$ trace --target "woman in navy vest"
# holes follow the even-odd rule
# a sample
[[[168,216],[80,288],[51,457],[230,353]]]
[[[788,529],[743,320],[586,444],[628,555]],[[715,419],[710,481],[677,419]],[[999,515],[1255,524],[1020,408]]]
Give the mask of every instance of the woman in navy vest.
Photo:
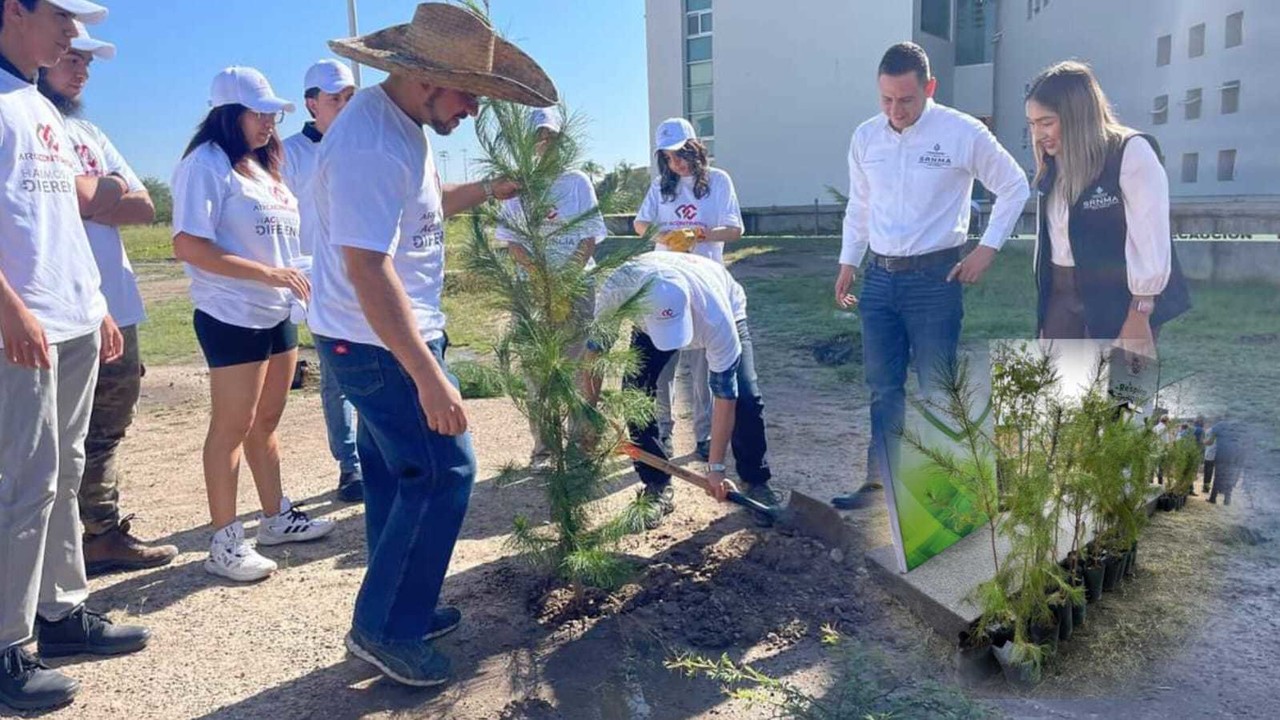
[[[1042,339],[1116,339],[1145,354],[1154,354],[1154,340],[1160,326],[1190,308],[1186,284],[1174,252],[1170,228],[1168,183],[1155,139],[1118,123],[1098,82],[1087,65],[1069,60],[1046,69],[1033,82],[1025,106],[1036,151],[1039,225],[1035,265],[1038,290],[1037,331]]]

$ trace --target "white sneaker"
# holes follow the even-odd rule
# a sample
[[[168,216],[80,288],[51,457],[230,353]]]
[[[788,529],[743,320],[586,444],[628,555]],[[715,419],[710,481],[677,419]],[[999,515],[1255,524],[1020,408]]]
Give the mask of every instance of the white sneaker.
[[[304,542],[318,539],[330,533],[335,527],[333,521],[325,519],[312,519],[305,513],[293,507],[288,498],[282,498],[280,513],[274,516],[261,518],[257,534],[258,545],[276,545],[293,542]]]
[[[205,561],[204,566],[207,572],[239,582],[250,582],[264,579],[276,571],[277,563],[259,554],[245,538],[242,523],[236,521],[215,533],[211,542],[209,558]]]

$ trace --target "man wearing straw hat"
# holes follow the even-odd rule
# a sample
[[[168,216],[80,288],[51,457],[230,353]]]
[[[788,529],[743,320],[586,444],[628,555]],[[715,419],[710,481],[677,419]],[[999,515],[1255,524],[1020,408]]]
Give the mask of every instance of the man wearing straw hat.
[[[308,317],[321,356],[360,415],[357,444],[365,485],[368,568],[356,601],[347,648],[394,680],[413,686],[436,686],[448,680],[449,661],[431,642],[456,628],[462,616],[457,609],[437,606],[442,584],[467,507],[476,469],[459,390],[445,363],[445,316],[441,310],[445,218],[489,200],[513,198],[519,187],[510,181],[441,185],[424,125],[445,136],[478,110],[478,95],[541,107],[557,103],[558,91],[540,67],[519,49],[497,36],[485,18],[467,9],[441,3],[419,4],[412,21],[363,36],[329,42],[333,52],[390,73],[384,83],[358,91],[328,132],[321,146],[311,190],[317,211],[312,304]]]

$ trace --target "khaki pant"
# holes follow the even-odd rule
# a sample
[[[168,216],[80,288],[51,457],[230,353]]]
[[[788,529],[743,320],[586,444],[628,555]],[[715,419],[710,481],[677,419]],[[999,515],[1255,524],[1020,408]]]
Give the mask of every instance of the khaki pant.
[[[84,445],[98,370],[99,336],[96,332],[50,346],[51,369],[38,370],[17,366],[0,356],[0,649],[30,640],[36,616],[58,621],[85,601],[88,594],[82,550],[77,494],[85,464]]]
[[[85,534],[91,536],[103,534],[117,528],[120,518],[118,485],[120,473],[116,460],[118,448],[132,422],[141,387],[141,368],[136,325],[120,328],[125,341],[123,355],[118,361],[100,366],[85,445],[86,464],[79,494],[79,511]]]

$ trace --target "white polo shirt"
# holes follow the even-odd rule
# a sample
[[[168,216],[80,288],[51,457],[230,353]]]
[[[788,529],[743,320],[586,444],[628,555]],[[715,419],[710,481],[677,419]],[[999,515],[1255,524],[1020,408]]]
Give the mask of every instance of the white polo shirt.
[[[311,189],[317,207],[312,302],[308,314],[309,327],[318,335],[386,348],[368,322],[346,270],[342,247],[349,247],[389,254],[408,299],[420,334],[426,342],[443,336],[446,318],[441,309],[441,292],[444,282],[444,221],[442,191],[429,141],[422,127],[396,106],[380,85],[358,90],[324,136]]]
[[[98,331],[108,307],[100,290],[100,278],[80,214],[75,179],[82,171],[63,119],[51,103],[38,92],[36,86],[0,68],[0,269],[11,287],[40,324],[49,343],[61,343]]]
[[[114,322],[121,327],[137,325],[146,319],[144,305],[135,275],[117,227],[86,220],[84,226],[101,279],[101,289]],[[67,130],[83,169],[81,174],[94,177],[101,177],[114,174],[122,178],[128,186],[128,193],[137,192],[145,189],[137,176],[100,128],[85,120],[77,118],[67,118]]]
[[[999,250],[1013,231],[1030,192],[1025,172],[980,121],[964,113],[928,100],[924,111],[916,123],[899,134],[883,113],[861,124],[853,133],[849,150],[850,193],[844,221],[840,264],[859,266],[868,248],[879,254],[889,256],[913,256],[964,245],[968,232],[973,181],[977,179],[997,197],[980,244]]]
[[[613,272],[600,291],[597,306],[597,318],[611,312],[644,289],[651,276],[683,277],[690,290],[690,310],[693,322],[693,334],[690,343],[684,349],[701,349],[706,351],[708,368],[712,372],[725,372],[742,354],[735,322],[746,319],[746,292],[723,265],[711,259],[691,254],[656,250],[635,257]]]
[[[590,179],[582,171],[570,171],[560,176],[551,187],[550,195],[555,207],[545,220],[542,232],[550,234],[570,221],[594,210],[592,215],[570,230],[554,237],[547,250],[548,255],[554,262],[564,262],[570,258],[584,239],[603,239],[607,234],[604,220],[598,209],[598,201]],[[524,209],[518,196],[502,202],[498,226],[495,232],[495,243],[504,247],[514,242],[522,245],[522,240],[509,226],[530,224],[532,220],[523,217]],[[594,267],[595,261],[589,258],[586,268]]]
[[[208,142],[196,148],[181,161],[173,177],[173,230],[209,240],[226,252],[275,268],[291,267],[298,252],[299,216],[296,199],[283,182],[274,179],[254,161],[250,161],[248,175],[235,171],[224,151],[214,143]],[[290,317],[291,292],[262,282],[219,275],[188,264],[185,271],[191,280],[190,293],[195,308],[225,323],[245,328],[270,329]]]
[[[662,198],[660,177],[653,181],[636,215],[636,220],[652,224],[656,223],[661,234],[683,228],[701,228],[708,230],[717,227],[728,227],[743,228],[739,204],[731,178],[726,172],[717,168],[709,168],[708,193],[704,198],[695,197],[693,177],[681,177],[678,182],[674,199],[666,201]],[[723,242],[698,242],[691,252],[723,263]],[[657,250],[668,250],[664,244],[656,243]]]

